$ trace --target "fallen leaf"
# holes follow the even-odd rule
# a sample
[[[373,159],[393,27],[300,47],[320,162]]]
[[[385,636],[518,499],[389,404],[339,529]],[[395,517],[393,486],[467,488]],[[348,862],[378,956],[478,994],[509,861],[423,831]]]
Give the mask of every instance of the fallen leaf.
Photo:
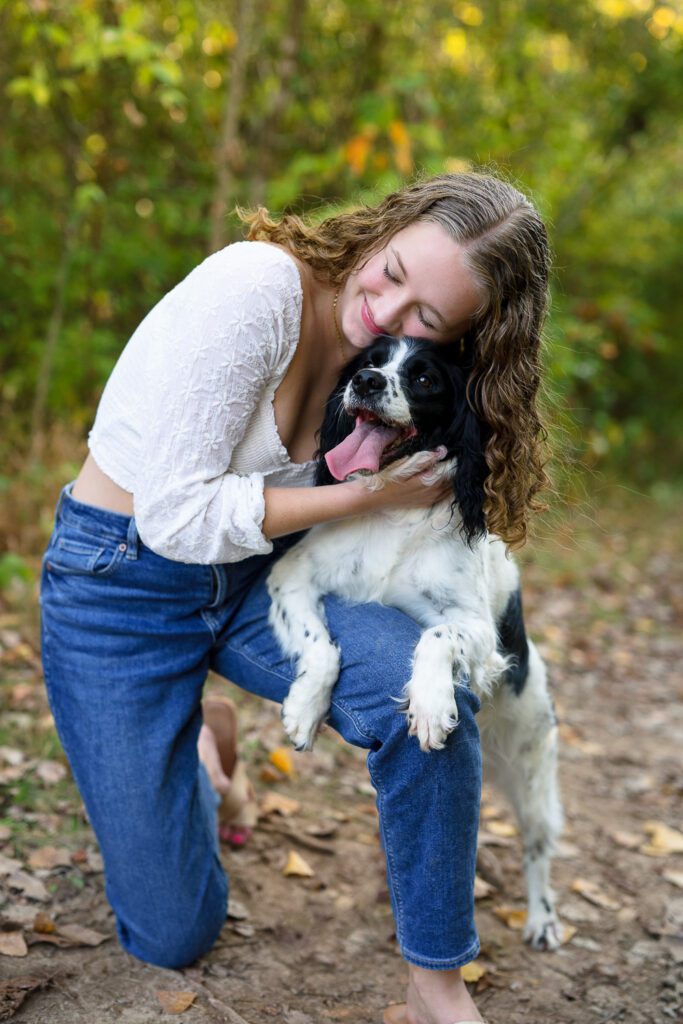
[[[577,893],[591,903],[604,909],[616,910],[620,909],[620,903],[606,893],[598,883],[586,879],[578,878],[571,883],[571,890]]]
[[[11,1018],[24,1001],[32,992],[45,987],[50,981],[50,977],[42,977],[18,976],[0,981],[0,1019],[7,1020]]]
[[[274,791],[271,791],[266,793],[261,803],[261,810],[262,814],[267,815],[273,813],[277,813],[287,818],[300,810],[301,805],[299,801]]]
[[[22,764],[25,760],[25,755],[20,749],[4,746],[0,746],[0,759],[12,766],[17,766]]]
[[[33,931],[42,934],[51,934],[57,932],[57,927],[53,919],[43,912],[40,912],[35,915],[33,922]]]
[[[42,782],[46,785],[53,785],[63,780],[67,774],[67,769],[62,763],[52,760],[40,761],[35,770],[35,773]]]
[[[514,930],[521,930],[526,923],[527,913],[526,909],[515,908],[510,906],[505,905],[499,907],[493,908],[496,916],[503,921],[510,928]]]
[[[234,920],[243,920],[249,917],[249,912],[245,905],[230,896],[228,904],[227,917]]]
[[[191,991],[178,991],[158,990],[154,993],[163,1008],[164,1012],[171,1014],[179,1014],[183,1012],[193,1004],[197,994]]]
[[[311,867],[296,851],[290,850],[288,856],[287,862],[283,870],[283,875],[291,875],[305,877],[312,877],[315,873]]]
[[[33,869],[44,869],[51,870],[58,867],[67,867],[71,866],[71,856],[70,851],[64,848],[58,848],[51,846],[46,846],[35,850],[31,853],[28,859],[29,866]]]
[[[473,983],[478,981],[486,972],[486,968],[482,966],[479,962],[475,960],[461,967],[461,977],[466,982]]]
[[[18,870],[7,878],[7,885],[10,889],[20,891],[29,898],[39,901],[48,901],[49,895],[43,883],[38,879],[34,878],[25,872]]]
[[[516,826],[509,822],[492,820],[487,823],[487,828],[489,832],[498,837],[509,838],[516,836],[518,833]]]
[[[654,857],[666,856],[672,853],[683,853],[683,834],[663,823],[651,821],[645,823],[643,827],[645,832],[651,836],[650,842],[640,848],[641,852]]]
[[[110,936],[98,932],[78,924],[61,924],[57,926],[57,934],[66,939],[73,945],[81,945],[93,947],[98,946],[103,942],[108,940]]]
[[[12,837],[12,830],[9,826],[5,825],[0,825],[0,842],[5,842]]]
[[[623,831],[616,831],[611,833],[611,837],[617,845],[627,849],[636,849],[642,844],[642,838],[639,834]]]
[[[494,805],[482,804],[480,811],[480,818],[483,820],[489,820],[493,818],[498,818],[502,815],[500,809]]]
[[[269,755],[269,760],[279,771],[288,776],[293,773],[293,760],[289,748],[281,746],[274,749]]]
[[[282,773],[278,771],[275,767],[269,764],[265,764],[261,769],[259,775],[262,782],[269,783],[276,783],[282,781],[284,777]]]
[[[22,865],[20,861],[0,853],[0,877],[4,877],[12,874],[16,871],[21,869]]]
[[[683,871],[666,870],[662,872],[662,877],[666,880],[680,888],[683,888]]]
[[[507,847],[514,846],[514,841],[512,838],[496,835],[488,829],[480,829],[478,836],[478,843],[480,847],[490,846]]]
[[[28,948],[22,930],[12,930],[10,931],[0,931],[0,954],[5,956],[20,957],[26,956],[28,952]]]
[[[482,899],[487,897],[496,891],[496,887],[482,879],[480,876],[476,875],[474,885],[474,896],[475,900]]]
[[[569,925],[565,923],[562,926],[563,930],[561,940],[562,945],[566,944],[576,935],[578,930],[575,926]]]

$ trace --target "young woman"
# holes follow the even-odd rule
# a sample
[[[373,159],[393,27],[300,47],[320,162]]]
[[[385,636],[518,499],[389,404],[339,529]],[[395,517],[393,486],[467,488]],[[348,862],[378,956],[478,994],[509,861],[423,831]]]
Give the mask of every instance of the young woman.
[[[122,946],[143,960],[170,967],[186,965],[211,948],[224,922],[227,887],[216,844],[216,792],[229,793],[214,729],[202,727],[202,686],[210,668],[251,692],[280,702],[288,692],[293,672],[270,632],[265,578],[273,561],[302,529],[376,509],[429,506],[443,496],[439,485],[428,485],[418,476],[370,494],[359,481],[312,487],[313,458],[325,401],[345,365],[380,334],[420,336],[436,343],[461,339],[474,362],[470,398],[493,432],[488,450],[488,527],[512,543],[522,541],[535,494],[544,482],[540,448],[543,432],[536,410],[540,335],[547,304],[548,252],[544,226],[529,200],[505,182],[479,174],[452,174],[419,182],[371,207],[308,226],[293,216],[274,224],[262,210],[251,219],[250,239],[213,254],[154,307],[125,347],[104,392],[89,441],[90,453],[75,483],[64,488],[43,569],[43,665],[55,720],[104,857],[107,889]],[[458,694],[460,723],[443,750],[422,753],[391,700],[408,678],[419,627],[400,611],[378,605],[354,606],[330,597],[325,610],[343,659],[330,722],[349,742],[365,748],[377,799],[398,943],[408,966],[407,1003],[385,1011],[387,1022],[446,1024],[480,1019],[458,970],[478,953],[472,903],[481,779],[476,697],[464,688]]]

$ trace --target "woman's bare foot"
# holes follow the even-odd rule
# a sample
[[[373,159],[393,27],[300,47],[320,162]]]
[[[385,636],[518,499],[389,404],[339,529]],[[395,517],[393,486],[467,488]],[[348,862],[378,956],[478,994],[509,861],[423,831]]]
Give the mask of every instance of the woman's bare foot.
[[[385,1013],[385,1024],[457,1024],[461,1022],[483,1021],[463,981],[460,970],[449,970],[445,971],[427,970],[409,964],[409,977],[406,1003],[389,1008]]]

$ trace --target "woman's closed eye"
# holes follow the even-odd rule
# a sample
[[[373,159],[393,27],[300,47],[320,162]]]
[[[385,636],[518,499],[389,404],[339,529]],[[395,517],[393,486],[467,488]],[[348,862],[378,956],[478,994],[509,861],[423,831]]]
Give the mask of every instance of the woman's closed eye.
[[[426,328],[430,330],[434,330],[436,329],[435,325],[426,319],[421,309],[418,308],[417,313],[420,323]],[[397,285],[401,283],[399,278],[391,272],[387,263],[385,263],[383,273],[388,280]]]

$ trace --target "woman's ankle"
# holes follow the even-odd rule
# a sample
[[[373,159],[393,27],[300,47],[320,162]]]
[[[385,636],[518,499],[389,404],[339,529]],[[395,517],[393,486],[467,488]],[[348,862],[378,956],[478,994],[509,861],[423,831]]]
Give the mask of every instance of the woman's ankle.
[[[455,1024],[459,1021],[483,1020],[465,985],[460,969],[443,971],[429,970],[409,964],[409,975],[407,999],[408,1024]]]

